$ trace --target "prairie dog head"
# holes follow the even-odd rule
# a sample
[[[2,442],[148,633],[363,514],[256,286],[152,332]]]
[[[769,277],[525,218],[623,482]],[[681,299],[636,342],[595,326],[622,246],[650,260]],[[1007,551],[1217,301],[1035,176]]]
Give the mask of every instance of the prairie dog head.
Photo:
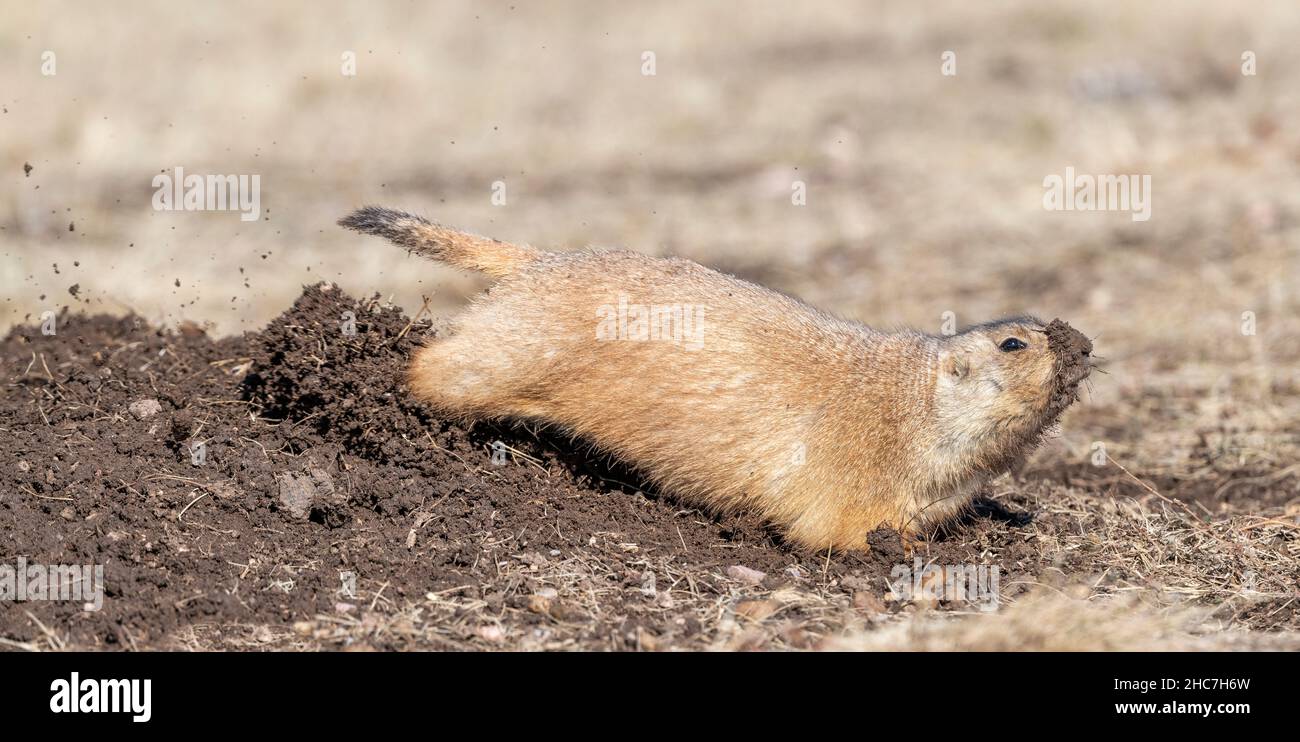
[[[1023,454],[1077,397],[1078,384],[1090,373],[1091,342],[1060,319],[1045,324],[1033,317],[1018,317],[978,325],[941,340],[934,405],[944,431],[945,445],[959,450],[964,455],[994,462]]]

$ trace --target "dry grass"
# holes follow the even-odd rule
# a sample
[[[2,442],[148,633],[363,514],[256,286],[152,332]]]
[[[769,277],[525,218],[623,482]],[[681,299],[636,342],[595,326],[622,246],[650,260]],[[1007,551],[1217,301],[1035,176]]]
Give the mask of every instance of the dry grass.
[[[832,640],[825,648],[835,650],[870,651],[1168,651],[1295,650],[1300,647],[1300,633],[1264,634],[1226,629],[1219,623],[1205,621],[1197,610],[1155,612],[1131,600],[1091,600],[1054,594],[1022,599],[1002,614],[955,619],[934,615],[917,615],[870,632],[855,632]]]

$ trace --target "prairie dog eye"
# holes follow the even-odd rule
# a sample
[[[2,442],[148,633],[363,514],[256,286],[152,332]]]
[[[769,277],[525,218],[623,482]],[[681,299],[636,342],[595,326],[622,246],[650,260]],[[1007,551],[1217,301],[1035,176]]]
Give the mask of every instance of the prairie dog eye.
[[[1024,349],[1028,347],[1026,343],[1018,338],[1010,337],[1003,340],[998,346],[1001,351],[1006,352],[1010,352]]]

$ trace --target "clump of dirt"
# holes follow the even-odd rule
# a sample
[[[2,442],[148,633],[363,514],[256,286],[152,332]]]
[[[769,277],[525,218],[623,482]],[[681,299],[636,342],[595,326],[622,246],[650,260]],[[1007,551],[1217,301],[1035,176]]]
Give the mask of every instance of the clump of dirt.
[[[1061,319],[1055,318],[1043,329],[1048,338],[1049,346],[1056,354],[1064,359],[1061,368],[1065,370],[1076,367],[1080,364],[1080,359],[1086,358],[1091,352],[1093,348],[1091,341],[1084,335]]]
[[[0,563],[104,565],[105,596],[102,611],[84,612],[79,602],[0,600],[0,635],[12,642],[108,648],[336,645],[359,643],[375,647],[562,646],[597,648],[703,646],[720,639],[713,625],[742,591],[797,589],[816,599],[783,607],[783,616],[803,627],[791,644],[810,643],[829,630],[811,630],[834,605],[848,611],[855,594],[869,592],[878,608],[892,568],[902,560],[886,534],[872,535],[877,548],[867,555],[798,554],[751,516],[711,517],[645,490],[634,473],[588,454],[582,443],[523,429],[485,425],[466,427],[439,419],[405,392],[404,372],[411,353],[433,330],[375,299],[355,300],[329,284],[307,288],[292,308],[257,334],[213,340],[199,331],[163,332],[136,318],[64,314],[49,337],[37,327],[17,327],[0,346],[8,390],[0,407]],[[921,545],[926,560],[979,562],[983,546],[950,540]],[[762,576],[756,587],[734,577],[742,567]]]
[[[1078,390],[1080,382],[1087,377],[1091,369],[1089,357],[1092,351],[1092,343],[1087,337],[1064,321],[1058,318],[1052,320],[1043,330],[1047,336],[1048,346],[1055,358],[1054,378],[1055,384],[1047,412],[1048,422],[1055,421],[1063,411],[1078,399]]]

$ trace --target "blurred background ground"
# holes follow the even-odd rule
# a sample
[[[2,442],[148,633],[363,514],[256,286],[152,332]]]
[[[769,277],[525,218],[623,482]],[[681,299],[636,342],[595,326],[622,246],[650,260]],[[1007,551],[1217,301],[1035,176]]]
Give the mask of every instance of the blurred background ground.
[[[678,254],[772,286],[867,323],[939,330],[945,311],[964,323],[1020,312],[1063,318],[1094,337],[1109,366],[1028,471],[1069,480],[1093,494],[1158,495],[1186,501],[1204,518],[1267,517],[1288,525],[1246,532],[1267,535],[1277,553],[1295,555],[1300,435],[1300,91],[1300,7],[1291,2],[930,3],[516,3],[2,3],[0,12],[0,326],[33,321],[62,306],[139,314],[161,324],[191,321],[222,335],[255,329],[286,309],[305,283],[332,279],[357,296],[377,291],[413,312],[427,295],[435,314],[450,314],[483,284],[334,227],[335,218],[366,202],[403,208],[492,236],[550,247],[622,246],[652,254]],[[250,224],[233,213],[157,212],[151,206],[153,176],[180,166],[190,173],[259,174],[263,215]],[[1043,179],[1070,167],[1081,173],[1151,174],[1151,220],[1135,223],[1126,212],[1066,213],[1042,209]],[[1135,475],[1092,465],[1098,445]],[[943,52],[955,52],[957,75],[939,74]],[[807,183],[807,204],[790,203],[795,180]],[[356,54],[356,76],[341,75],[342,54]],[[1244,52],[1254,53],[1258,74],[1242,75]],[[505,182],[506,204],[491,202],[495,181]],[[56,75],[41,74],[45,51],[53,51]],[[641,74],[646,51],[655,53],[655,76]],[[1241,332],[1245,311],[1255,316],[1255,335]]]

